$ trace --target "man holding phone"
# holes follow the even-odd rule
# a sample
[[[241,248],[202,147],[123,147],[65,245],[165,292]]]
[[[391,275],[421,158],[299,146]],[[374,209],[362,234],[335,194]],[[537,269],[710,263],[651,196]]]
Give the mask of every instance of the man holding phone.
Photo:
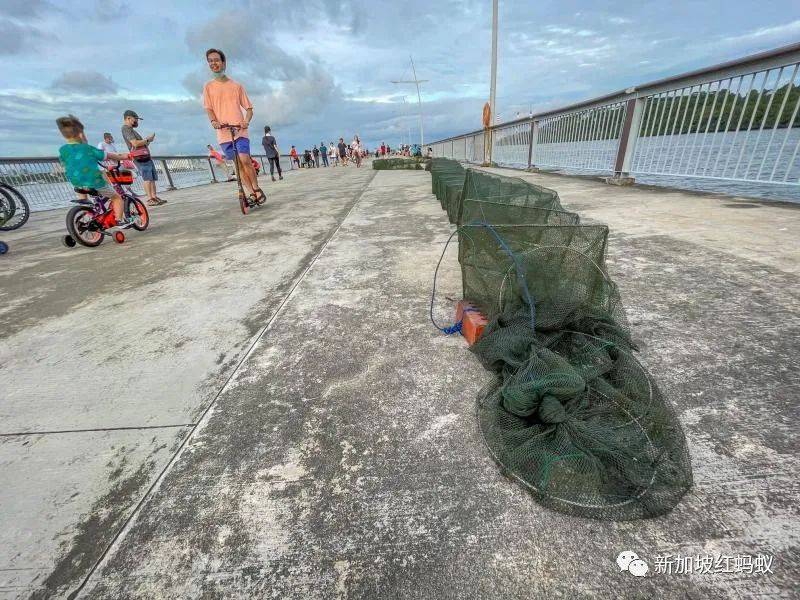
[[[123,138],[128,146],[137,169],[142,178],[145,191],[148,198],[147,206],[155,206],[166,203],[166,200],[160,199],[156,193],[157,174],[155,165],[149,153],[149,146],[155,137],[154,133],[144,138],[135,130],[141,119],[135,111],[127,110],[123,114],[124,122],[121,130]]]

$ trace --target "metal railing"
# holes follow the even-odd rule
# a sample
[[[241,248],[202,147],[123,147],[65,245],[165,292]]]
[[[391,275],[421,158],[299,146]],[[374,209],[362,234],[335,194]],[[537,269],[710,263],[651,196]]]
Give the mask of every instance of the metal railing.
[[[566,107],[536,114],[484,130],[472,132],[432,143],[433,154],[475,163],[485,163],[489,154],[483,143],[485,133],[491,133],[491,161],[504,167],[535,168],[610,175],[619,180],[635,179],[648,183],[719,191],[734,190],[766,190],[800,184],[800,43],[627,89]],[[713,182],[747,184],[726,188]]]
[[[26,197],[32,211],[39,211],[68,206],[71,200],[76,196],[73,187],[66,179],[63,167],[57,158],[51,157],[32,158],[23,157],[19,158],[0,158],[0,181],[14,186]],[[158,176],[156,184],[158,193],[165,191],[224,181],[228,179],[228,172],[233,173],[232,162],[226,171],[225,166],[206,156],[197,155],[193,156],[153,156]],[[142,180],[134,168],[134,182],[131,188],[139,194],[144,194],[144,189]],[[262,174],[268,171],[268,163],[265,156],[253,155],[253,159],[260,161]],[[281,155],[281,159],[288,159],[288,155]]]

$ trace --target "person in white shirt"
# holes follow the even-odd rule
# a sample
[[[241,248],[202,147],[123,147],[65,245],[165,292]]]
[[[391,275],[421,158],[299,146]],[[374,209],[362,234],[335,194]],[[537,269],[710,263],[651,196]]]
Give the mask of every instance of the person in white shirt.
[[[112,134],[106,131],[103,136],[103,141],[97,144],[97,148],[102,150],[108,154],[119,154],[119,153],[114,144],[114,140]],[[113,161],[107,160],[102,163],[106,166],[116,166],[117,161]]]
[[[336,145],[331,141],[329,145],[328,144],[329,162],[334,167],[339,164],[339,158],[338,153],[336,149]]]
[[[359,167],[361,166],[361,146],[359,137],[356,134],[351,144],[352,156],[356,163],[356,166]]]

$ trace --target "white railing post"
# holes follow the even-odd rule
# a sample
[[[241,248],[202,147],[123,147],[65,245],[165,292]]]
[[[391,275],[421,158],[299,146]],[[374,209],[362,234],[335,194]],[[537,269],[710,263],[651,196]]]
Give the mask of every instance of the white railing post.
[[[614,170],[614,176],[606,181],[619,185],[630,185],[634,183],[634,178],[630,175],[630,171],[642,118],[645,98],[632,98],[627,101],[623,128],[620,136]]]
[[[528,157],[528,164],[527,166],[528,170],[532,170],[535,165],[535,148],[538,142],[538,137],[539,125],[537,120],[532,120],[531,124],[529,140]]]

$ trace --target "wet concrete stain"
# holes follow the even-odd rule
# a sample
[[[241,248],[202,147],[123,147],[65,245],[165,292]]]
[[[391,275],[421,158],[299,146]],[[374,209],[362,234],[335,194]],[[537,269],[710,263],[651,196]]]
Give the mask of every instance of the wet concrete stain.
[[[117,531],[145,486],[150,482],[152,472],[156,464],[156,458],[167,446],[163,444],[153,447],[144,461],[130,474],[123,476],[128,462],[128,452],[124,446],[118,449],[116,462],[108,465],[111,469],[108,476],[111,487],[105,495],[95,500],[90,510],[75,527],[75,534],[61,544],[61,552],[52,571],[42,582],[40,588],[32,593],[31,598],[42,598],[63,597],[95,563],[102,548],[102,541],[107,539]],[[150,443],[155,444],[157,440],[153,438]]]

